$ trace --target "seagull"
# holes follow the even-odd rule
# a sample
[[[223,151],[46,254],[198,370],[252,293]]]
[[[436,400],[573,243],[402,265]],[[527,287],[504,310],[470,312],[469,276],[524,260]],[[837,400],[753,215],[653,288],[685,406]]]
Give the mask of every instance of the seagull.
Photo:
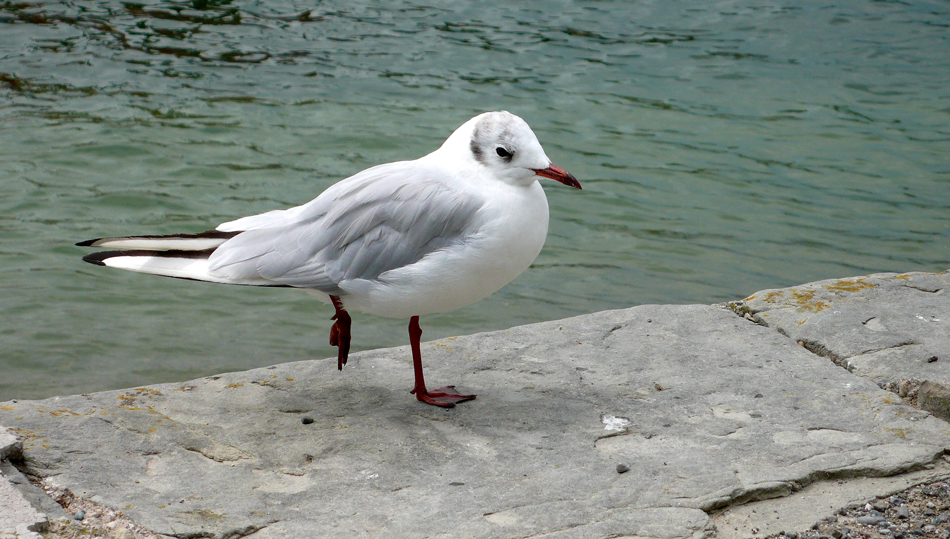
[[[418,159],[377,165],[337,182],[307,204],[237,219],[198,234],[109,237],[79,242],[77,246],[112,248],[84,256],[86,263],[163,276],[216,283],[306,289],[335,308],[329,342],[338,348],[338,370],[346,364],[352,335],[350,309],[390,318],[409,318],[409,333],[415,380],[411,393],[424,403],[448,408],[477,396],[459,393],[453,385],[427,391],[424,379],[420,348],[420,316],[463,308],[494,293],[527,269],[539,254],[546,239],[549,219],[548,202],[538,179],[544,177],[581,190],[579,180],[550,161],[527,122],[512,113],[501,111],[481,113],[455,130],[438,149]]]

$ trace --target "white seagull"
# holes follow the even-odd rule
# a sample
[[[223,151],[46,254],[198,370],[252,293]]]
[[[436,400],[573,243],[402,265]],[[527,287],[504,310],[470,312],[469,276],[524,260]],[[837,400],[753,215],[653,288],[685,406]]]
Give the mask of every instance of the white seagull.
[[[551,163],[526,121],[507,111],[480,114],[462,125],[435,151],[416,160],[377,165],[336,183],[307,204],[229,221],[208,232],[182,235],[110,237],[81,242],[76,245],[120,249],[90,254],[82,259],[93,264],[177,278],[238,285],[295,287],[310,290],[335,308],[329,343],[338,347],[338,369],[346,363],[350,341],[350,308],[385,317],[410,318],[409,331],[415,377],[414,393],[419,401],[447,408],[476,396],[461,394],[452,386],[427,391],[421,364],[419,315],[455,310],[481,300],[509,283],[532,264],[545,243],[549,218],[547,199],[537,178],[549,178],[580,190],[577,178]]]

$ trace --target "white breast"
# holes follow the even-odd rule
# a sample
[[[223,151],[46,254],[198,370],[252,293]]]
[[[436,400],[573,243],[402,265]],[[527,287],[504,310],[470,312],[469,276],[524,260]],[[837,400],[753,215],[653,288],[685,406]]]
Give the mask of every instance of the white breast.
[[[546,239],[549,217],[547,200],[540,184],[536,181],[527,186],[515,186],[499,182],[479,186],[489,202],[477,213],[481,225],[476,232],[457,245],[431,253],[416,263],[384,273],[375,281],[360,280],[344,281],[339,286],[348,293],[344,298],[346,307],[382,316],[402,318],[458,309],[483,299],[503,287],[528,268],[540,252]]]

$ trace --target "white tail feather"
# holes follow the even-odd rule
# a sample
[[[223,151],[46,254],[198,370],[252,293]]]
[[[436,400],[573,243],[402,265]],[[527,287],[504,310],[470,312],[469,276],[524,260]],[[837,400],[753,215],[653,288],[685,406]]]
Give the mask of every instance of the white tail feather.
[[[138,255],[125,255],[119,254],[102,259],[101,264],[109,267],[156,275],[226,284],[261,286],[273,286],[274,283],[261,279],[233,279],[223,276],[211,274],[209,270],[209,260],[205,258],[181,258],[162,256]]]

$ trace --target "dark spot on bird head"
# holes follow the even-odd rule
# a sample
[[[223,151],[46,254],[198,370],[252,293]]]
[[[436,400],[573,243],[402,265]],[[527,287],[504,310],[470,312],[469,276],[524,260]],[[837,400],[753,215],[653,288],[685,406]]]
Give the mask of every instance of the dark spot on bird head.
[[[488,165],[490,160],[500,161],[504,163],[510,163],[515,154],[514,141],[514,135],[509,128],[512,114],[505,112],[486,116],[474,126],[470,143],[470,147],[473,157],[482,164]]]

